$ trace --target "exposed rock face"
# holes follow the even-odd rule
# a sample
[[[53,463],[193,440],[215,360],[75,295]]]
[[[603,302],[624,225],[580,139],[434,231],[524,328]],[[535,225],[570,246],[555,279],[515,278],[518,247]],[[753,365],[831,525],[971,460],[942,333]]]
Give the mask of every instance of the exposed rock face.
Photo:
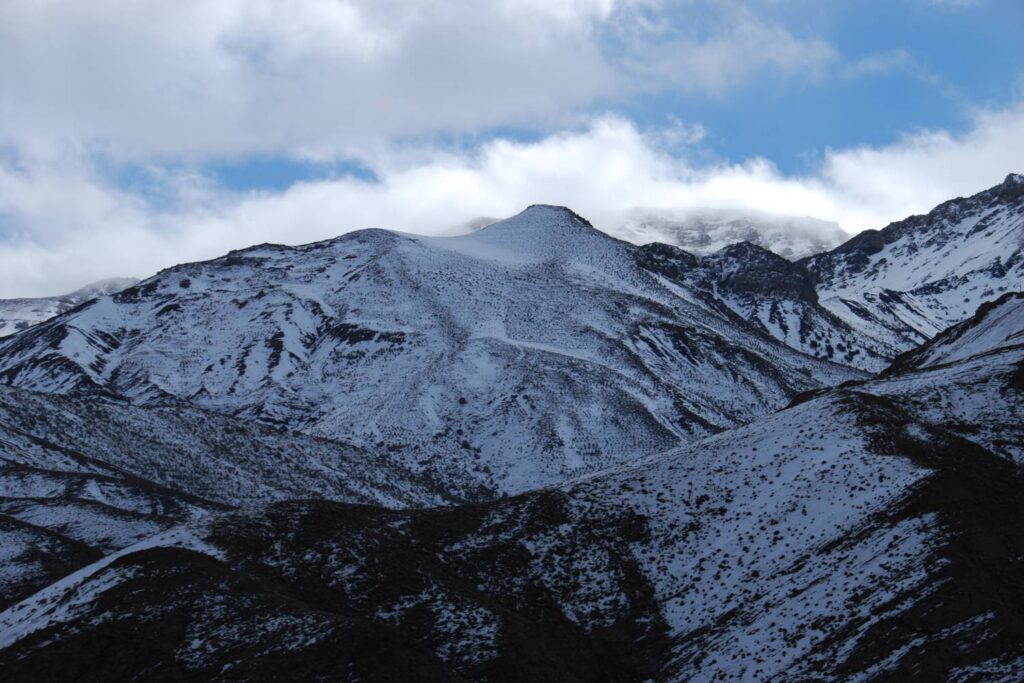
[[[768,335],[808,355],[872,371],[885,368],[890,359],[884,346],[854,330],[851,326],[819,304],[811,273],[803,264],[791,262],[752,243],[738,243],[709,255],[699,257],[667,245],[652,244],[641,248],[642,260],[646,268],[698,292],[705,304],[751,323]]]

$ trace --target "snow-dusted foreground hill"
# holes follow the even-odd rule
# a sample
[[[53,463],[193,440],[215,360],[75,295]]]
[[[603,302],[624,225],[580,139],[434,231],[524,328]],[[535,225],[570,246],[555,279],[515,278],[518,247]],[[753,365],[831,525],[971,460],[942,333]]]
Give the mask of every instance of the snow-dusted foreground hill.
[[[345,443],[309,437],[181,405],[145,409],[115,402],[36,394],[5,387],[0,389],[0,558],[0,606],[4,606],[82,566],[164,530],[214,512],[292,498],[321,498],[394,507],[421,506],[450,502],[443,487],[405,471],[388,460]]]
[[[867,680],[872,678],[938,680],[1018,680],[1024,673],[1024,479],[1016,460],[1024,392],[1023,310],[1017,297],[1007,297],[880,378],[801,396],[790,408],[705,440],[551,488],[484,504],[410,512],[324,502],[290,502],[204,518],[81,570],[0,615],[0,664],[11,679],[60,677],[83,669],[111,679],[143,671],[169,678],[352,678],[376,680]]]
[[[439,480],[455,495],[480,498],[483,492],[520,492],[655,452],[741,424],[785,405],[796,393],[864,376],[859,371],[797,353],[686,283],[649,267],[644,250],[604,235],[567,209],[538,206],[464,237],[430,239],[372,229],[301,247],[257,246],[208,262],[183,265],[0,342],[0,383],[58,394],[117,396],[145,406],[174,400],[315,435],[348,440],[421,475]]]

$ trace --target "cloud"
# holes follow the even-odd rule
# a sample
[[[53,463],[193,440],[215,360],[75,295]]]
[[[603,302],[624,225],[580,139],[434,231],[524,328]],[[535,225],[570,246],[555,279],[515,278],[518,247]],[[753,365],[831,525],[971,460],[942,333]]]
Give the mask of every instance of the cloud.
[[[0,2],[0,296],[56,293],[108,275],[147,275],[159,268],[264,241],[299,243],[371,226],[441,234],[482,216],[507,216],[536,201],[570,205],[612,231],[630,209],[736,208],[833,220],[852,231],[875,226],[993,183],[1018,163],[1012,152],[1022,147],[1022,107],[978,113],[968,134],[924,130],[887,147],[828,151],[813,174],[788,177],[763,158],[729,164],[710,162],[702,123],[671,117],[663,128],[641,128],[624,117],[595,114],[667,92],[718,99],[750,82],[773,78],[859,77],[901,70],[929,77],[906,52],[882,54],[847,65],[828,42],[765,17],[774,3],[761,0],[291,0],[92,0],[47,0],[43,2]],[[354,161],[370,173],[297,183],[283,191],[237,192],[195,170],[222,162],[243,167],[257,155],[330,162]],[[519,133],[494,137],[494,129]]]
[[[0,138],[37,153],[64,153],[65,147],[82,145],[126,158],[167,157],[214,158],[263,153],[326,155],[345,154],[394,137],[478,128],[554,116],[611,88],[614,77],[593,39],[590,26],[610,13],[608,0],[479,3],[468,0],[182,0],[96,1],[52,0],[41,3],[0,3]]]
[[[809,216],[837,222],[850,233],[922,212],[951,197],[973,193],[1001,181],[1006,172],[1022,170],[1019,150],[1024,148],[1024,109],[1023,105],[977,113],[972,128],[962,136],[943,131],[921,131],[886,147],[829,151],[811,176],[786,176],[763,158],[736,164],[697,164],[670,132],[643,130],[622,117],[598,117],[583,127],[556,132],[531,143],[494,139],[463,153],[435,147],[380,153],[369,162],[376,180],[348,177],[299,183],[281,192],[233,193],[191,173],[154,170],[167,193],[157,202],[113,184],[88,163],[89,156],[37,165],[0,162],[0,224],[8,226],[8,237],[0,242],[0,296],[52,294],[113,274],[143,276],[175,263],[217,256],[231,249],[265,241],[295,244],[330,237],[362,227],[381,227],[431,234],[446,234],[480,216],[507,216],[532,203],[567,204],[612,232],[632,208],[680,210],[698,207],[755,211],[783,216]],[[674,121],[672,128],[688,131],[687,125]]]
[[[870,226],[868,222],[882,216],[895,217],[924,210],[953,197],[971,194],[1000,182],[1008,172],[1020,172],[1024,162],[1024,102],[999,110],[980,110],[975,113],[971,129],[963,135],[955,135],[947,131],[922,131],[906,136],[895,144],[880,148],[863,147],[827,153],[823,176],[828,185],[842,189],[851,204],[870,202],[871,209],[850,214],[850,224],[859,230]]]
[[[813,73],[832,53],[822,40],[796,38],[783,27],[763,20],[738,2],[633,0],[354,0],[91,0],[0,3],[0,143],[16,147],[23,156],[53,157],[82,151],[135,161],[236,159],[259,154],[333,159],[369,153],[398,139],[475,133],[497,127],[524,126],[548,130],[570,124],[594,104],[620,101],[638,92],[674,90],[719,95],[760,75]]]
[[[685,92],[700,92],[719,96],[765,74],[774,74],[785,77],[820,78],[838,57],[836,50],[827,42],[819,38],[798,38],[782,25],[764,20],[744,5],[734,2],[723,2],[717,5],[718,10],[705,21],[655,22],[640,32],[642,36],[626,46],[627,62],[634,76],[657,87],[670,83]]]

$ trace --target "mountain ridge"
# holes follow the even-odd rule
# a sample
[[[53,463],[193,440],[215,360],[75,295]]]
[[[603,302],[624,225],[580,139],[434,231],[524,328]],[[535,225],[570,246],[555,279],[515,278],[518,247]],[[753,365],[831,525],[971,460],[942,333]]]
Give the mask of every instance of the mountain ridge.
[[[856,329],[887,346],[891,357],[923,342],[945,328],[969,316],[982,303],[1008,291],[1024,289],[1024,185],[1019,174],[1010,173],[1002,183],[972,196],[945,201],[927,214],[913,216],[876,231],[866,231],[828,253],[808,257],[801,262],[813,273],[822,304]]]

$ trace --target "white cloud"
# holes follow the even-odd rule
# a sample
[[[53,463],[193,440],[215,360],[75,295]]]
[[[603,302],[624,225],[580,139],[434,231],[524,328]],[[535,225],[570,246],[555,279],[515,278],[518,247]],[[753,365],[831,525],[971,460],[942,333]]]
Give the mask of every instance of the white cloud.
[[[684,91],[720,95],[766,73],[772,73],[787,77],[819,78],[838,56],[834,48],[821,38],[797,38],[784,26],[763,20],[745,6],[735,2],[723,2],[719,11],[710,18],[710,28],[701,22],[657,23],[633,44],[627,46],[632,71],[651,84],[663,85],[670,82]]]
[[[878,149],[865,147],[827,153],[824,178],[833,187],[841,188],[851,204],[870,207],[850,214],[850,224],[857,229],[872,227],[869,221],[885,216],[896,217],[924,210],[953,197],[971,194],[999,182],[1008,172],[1021,172],[1024,167],[1024,103],[995,111],[979,111],[975,114],[972,129],[959,137],[946,131],[922,131],[905,137],[896,144]]]
[[[614,77],[593,39],[591,25],[610,13],[608,0],[483,4],[468,0],[143,0],[127,3],[120,0],[51,0],[38,3],[0,2],[0,139],[40,154],[79,145],[137,159],[153,155],[209,158],[256,153],[343,154],[397,136],[476,128],[560,115],[563,109],[587,102],[611,87]]]
[[[54,293],[109,275],[146,275],[161,267],[262,241],[299,243],[370,225],[439,233],[480,216],[502,216],[535,202],[566,203],[611,229],[629,208],[736,208],[836,220],[849,230],[874,227],[957,194],[975,191],[1020,164],[1022,108],[980,114],[967,136],[923,131],[887,148],[830,151],[812,177],[786,177],[763,158],[730,165],[701,163],[704,126],[674,119],[661,130],[641,130],[624,119],[588,113],[644,93],[673,90],[713,97],[763,77],[814,78],[840,59],[828,42],[799,35],[761,16],[771,3],[754,0],[260,0],[48,0],[0,3],[0,296]],[[243,160],[259,154],[320,159],[358,158],[375,173],[380,182],[343,178],[297,184],[284,192],[233,193],[188,170],[201,161]],[[423,142],[450,135],[461,141],[503,125],[524,127],[544,136],[531,143],[494,139],[460,152]],[[850,65],[850,76],[919,68],[906,53],[893,52]],[[126,162],[145,171],[141,189],[108,172]]]
[[[0,296],[56,293],[111,274],[144,276],[173,263],[217,256],[231,249],[266,241],[295,244],[330,237],[361,227],[384,227],[422,233],[444,233],[479,216],[507,216],[532,203],[565,203],[610,231],[634,207],[677,210],[699,207],[739,209],[833,220],[851,233],[927,210],[945,199],[982,190],[1024,166],[1024,104],[1004,110],[977,114],[972,130],[960,137],[943,131],[921,132],[886,147],[829,151],[817,173],[804,177],[787,177],[762,158],[731,165],[696,166],[655,131],[643,131],[621,117],[598,118],[585,128],[558,133],[528,144],[496,139],[469,153],[422,149],[416,154],[380,155],[371,163],[379,182],[347,178],[300,183],[282,192],[231,194],[186,173],[161,179],[169,194],[157,208],[138,195],[110,186],[84,162],[67,161],[35,167],[0,166],[0,214],[14,235],[0,242]]]
[[[597,102],[615,100],[640,91],[673,89],[719,94],[764,74],[812,73],[831,57],[831,48],[818,39],[798,39],[781,26],[764,21],[735,0],[668,3],[659,0],[331,0],[47,0],[43,2],[0,2],[0,143],[16,147],[23,156],[52,157],[83,149],[138,161],[162,158],[205,160],[263,154],[339,157],[367,153],[398,138],[469,133],[508,125],[559,127]]]

